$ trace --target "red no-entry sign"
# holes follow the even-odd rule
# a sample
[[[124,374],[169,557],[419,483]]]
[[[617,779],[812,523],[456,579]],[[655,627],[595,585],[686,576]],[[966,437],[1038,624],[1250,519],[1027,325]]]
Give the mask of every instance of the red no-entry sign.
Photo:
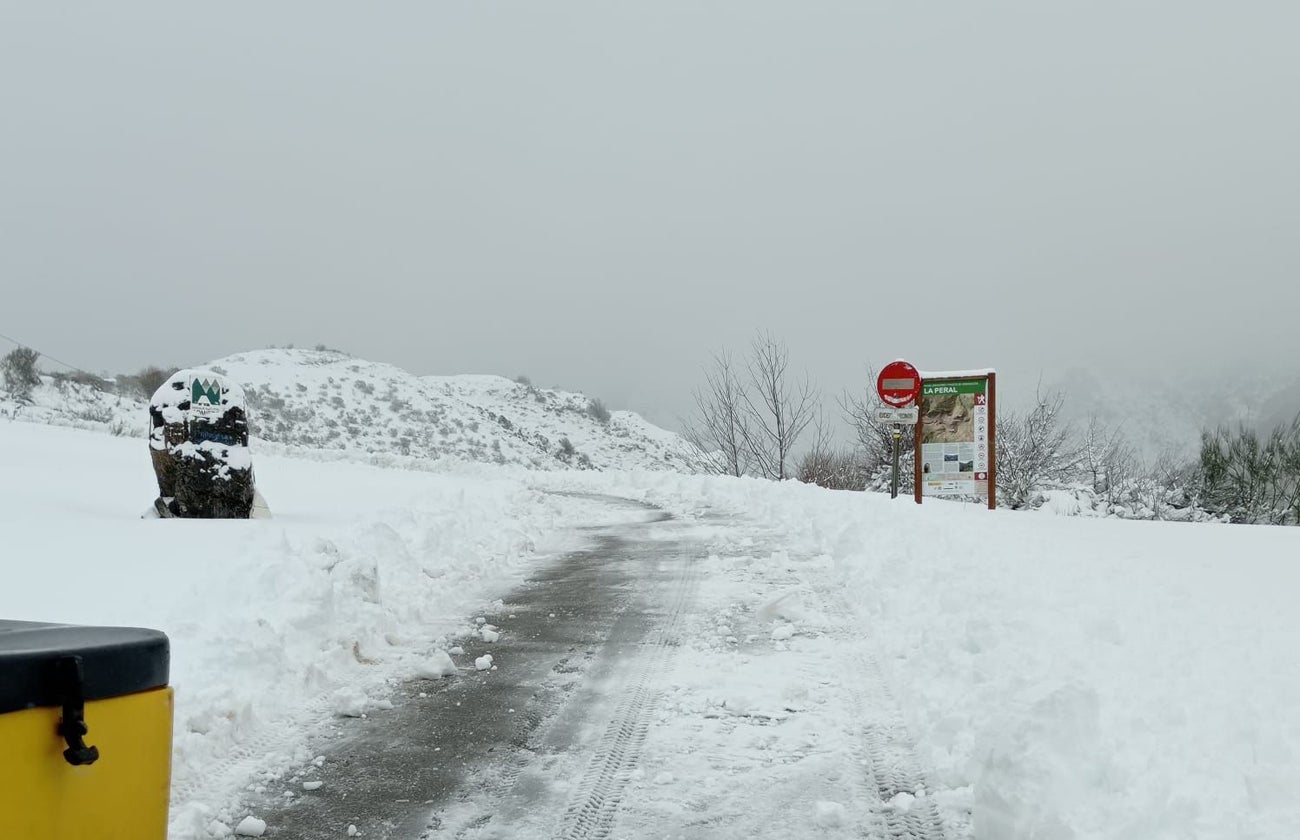
[[[921,387],[921,379],[917,370],[909,363],[899,360],[886,365],[880,372],[877,381],[878,395],[884,404],[897,408],[912,406],[919,395]]]

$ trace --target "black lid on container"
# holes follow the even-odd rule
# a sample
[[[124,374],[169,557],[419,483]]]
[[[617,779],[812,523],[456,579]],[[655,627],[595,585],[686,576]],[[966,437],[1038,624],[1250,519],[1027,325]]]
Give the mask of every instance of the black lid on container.
[[[169,641],[165,634],[157,630],[117,627],[97,627],[0,620],[0,714],[41,706],[60,706],[63,698],[55,676],[55,664],[61,657],[78,656],[81,660],[85,701],[105,699],[166,686],[169,678]]]

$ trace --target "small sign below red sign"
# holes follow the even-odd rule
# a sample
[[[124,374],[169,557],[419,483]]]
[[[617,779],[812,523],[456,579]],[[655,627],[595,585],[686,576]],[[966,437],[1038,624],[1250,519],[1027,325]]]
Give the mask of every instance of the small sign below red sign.
[[[921,378],[915,367],[905,361],[899,360],[886,365],[880,372],[877,381],[877,391],[882,402],[889,406],[896,408],[908,407],[914,404],[921,390]]]
[[[909,408],[891,408],[883,407],[876,409],[875,417],[878,422],[889,424],[917,425],[919,417],[918,407],[914,406]]]

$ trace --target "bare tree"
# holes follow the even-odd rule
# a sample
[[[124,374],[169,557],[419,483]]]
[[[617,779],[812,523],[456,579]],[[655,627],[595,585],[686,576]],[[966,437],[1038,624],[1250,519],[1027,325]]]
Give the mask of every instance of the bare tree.
[[[998,487],[1004,501],[1012,508],[1020,508],[1029,502],[1034,492],[1047,482],[1065,479],[1075,468],[1079,461],[1078,451],[1070,444],[1071,428],[1059,417],[1064,397],[1056,391],[1045,396],[1039,392],[1036,406],[1027,413],[1006,412],[998,416],[996,458]]]
[[[1094,492],[1105,497],[1109,503],[1115,503],[1123,490],[1123,485],[1132,478],[1136,468],[1136,457],[1124,434],[1121,426],[1110,427],[1096,415],[1092,415],[1083,434],[1078,451],[1078,463],[1090,482]]]
[[[892,453],[894,424],[880,421],[876,413],[883,405],[874,388],[869,388],[859,396],[846,390],[838,400],[845,419],[854,430],[858,445],[862,454],[862,465],[868,475],[873,475],[883,468],[892,466]],[[876,372],[868,366],[866,373],[866,381],[872,383],[876,381]],[[905,435],[910,438],[911,434],[905,430]]]
[[[834,432],[824,411],[819,407],[812,425],[813,444],[798,458],[796,476],[802,483],[812,483],[829,489],[852,490],[864,490],[867,476],[855,452],[836,446]]]
[[[1150,470],[1153,480],[1160,489],[1159,498],[1153,508],[1158,518],[1167,518],[1170,510],[1191,507],[1194,490],[1199,477],[1199,464],[1188,457],[1187,452],[1177,445],[1169,444],[1164,447],[1156,458]]]
[[[744,390],[729,354],[724,350],[713,356],[711,366],[705,370],[705,386],[692,390],[696,408],[696,416],[690,421],[683,424],[683,435],[702,455],[704,469],[718,474],[743,475],[749,467],[749,457],[746,442],[748,435],[748,415],[745,408]]]
[[[799,437],[811,421],[818,404],[814,387],[806,375],[797,381],[790,380],[788,351],[785,344],[768,333],[759,333],[751,342],[751,353],[747,363],[750,387],[742,391],[745,412],[749,421],[743,426],[745,447],[760,474],[775,481],[788,478],[787,463]]]

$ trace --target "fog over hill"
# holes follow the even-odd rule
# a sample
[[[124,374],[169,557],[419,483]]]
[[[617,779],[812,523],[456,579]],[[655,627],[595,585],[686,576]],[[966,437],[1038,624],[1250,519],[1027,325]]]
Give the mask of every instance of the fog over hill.
[[[1153,457],[1168,450],[1193,458],[1203,430],[1223,426],[1234,428],[1240,424],[1265,432],[1292,421],[1300,411],[1300,370],[1286,368],[1282,359],[1273,364],[1261,366],[1218,365],[1198,370],[1107,369],[1082,366],[1072,367],[1044,381],[1038,393],[1060,392],[1064,399],[1063,416],[1077,427],[1085,426],[1093,415],[1111,426],[1122,426],[1125,436],[1144,456]],[[1007,405],[1013,409],[1031,403],[1036,389],[1022,387],[1017,395],[1008,395]]]

